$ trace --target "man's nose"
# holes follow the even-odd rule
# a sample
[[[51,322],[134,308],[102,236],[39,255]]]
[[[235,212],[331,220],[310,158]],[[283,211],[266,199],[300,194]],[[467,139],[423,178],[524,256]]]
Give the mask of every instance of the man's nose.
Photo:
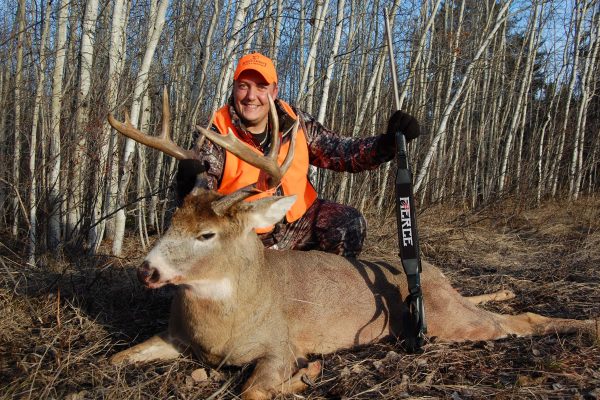
[[[256,88],[249,87],[246,94],[246,98],[250,100],[253,100],[257,98]]]

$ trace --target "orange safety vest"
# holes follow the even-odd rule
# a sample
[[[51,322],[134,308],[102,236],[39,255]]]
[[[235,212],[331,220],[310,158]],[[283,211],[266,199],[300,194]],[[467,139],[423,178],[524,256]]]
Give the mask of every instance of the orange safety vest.
[[[286,212],[286,221],[291,222],[298,220],[314,202],[317,197],[317,193],[308,179],[309,158],[307,141],[303,129],[299,127],[296,137],[295,154],[291,165],[281,181],[282,190],[285,195],[296,195],[297,199],[290,209]],[[239,189],[258,181],[259,169],[247,163],[227,151],[222,179],[217,191],[223,194],[229,194]],[[227,105],[217,111],[213,123],[222,135],[226,135],[229,127],[239,137],[229,114],[229,106]],[[288,152],[290,141],[282,143],[278,157],[278,164],[282,164]],[[296,119],[298,118],[289,105],[279,99],[279,102],[287,114]],[[272,195],[271,191],[251,196],[246,200],[253,200]],[[242,141],[247,146],[259,155],[264,155],[261,151],[247,143]],[[259,233],[269,232],[273,227],[255,230]]]

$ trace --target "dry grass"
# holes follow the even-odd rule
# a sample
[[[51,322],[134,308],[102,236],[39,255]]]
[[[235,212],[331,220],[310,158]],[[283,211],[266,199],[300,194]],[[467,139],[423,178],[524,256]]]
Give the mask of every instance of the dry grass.
[[[138,286],[133,270],[143,255],[134,238],[128,241],[127,257],[120,259],[104,256],[89,257],[79,254],[65,254],[59,258],[45,257],[39,266],[31,267],[24,262],[22,245],[11,241],[9,234],[1,234],[0,240],[0,398],[68,398],[72,400],[92,398],[205,399],[235,398],[251,367],[212,370],[198,360],[187,358],[172,362],[115,368],[108,364],[107,357],[135,342],[141,341],[166,327],[171,290],[147,291]],[[574,203],[549,203],[536,210],[528,210],[509,201],[474,213],[440,207],[428,209],[419,218],[423,256],[441,267],[457,288],[465,294],[477,294],[508,287],[518,295],[510,302],[487,305],[491,309],[507,313],[531,311],[546,315],[588,318],[600,316],[600,201],[588,198]],[[539,338],[513,338],[500,341],[457,344],[429,343],[421,354],[405,354],[400,343],[384,343],[340,352],[323,357],[324,373],[303,396],[310,399],[335,398],[369,399],[428,398],[476,399],[485,398],[600,398],[600,347],[576,336],[552,336]],[[392,215],[384,221],[371,216],[366,253],[371,255],[385,254],[388,258],[397,253],[395,223]],[[199,368],[209,370],[208,380],[197,382],[190,375]]]

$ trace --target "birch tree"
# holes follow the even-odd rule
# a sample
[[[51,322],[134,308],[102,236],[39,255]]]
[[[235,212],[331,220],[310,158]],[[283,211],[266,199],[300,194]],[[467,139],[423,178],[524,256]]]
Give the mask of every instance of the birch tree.
[[[484,37],[474,57],[468,65],[451,99],[444,109],[440,123],[435,132],[431,143],[418,172],[414,187],[415,192],[419,191],[427,174],[429,166],[441,138],[446,134],[446,130],[449,117],[454,109],[459,98],[462,94],[469,80],[472,70],[488,46],[501,25],[505,22],[507,12],[512,0],[508,0],[502,6],[498,12],[493,26],[488,32],[484,32]]]
[[[33,119],[30,140],[29,173],[30,178],[29,201],[29,243],[28,260],[31,265],[35,264],[35,259],[37,240],[37,194],[38,186],[37,181],[36,166],[38,127],[39,117],[44,88],[44,84],[46,73],[46,52],[47,40],[50,23],[51,0],[45,4],[44,21],[39,47],[39,69],[37,75],[37,81],[34,101],[33,114]]]
[[[568,124],[571,105],[577,79],[577,67],[579,63],[579,50],[582,37],[582,25],[585,13],[587,12],[587,8],[586,1],[582,4],[578,2],[575,6],[570,26],[573,34],[572,43],[573,58],[570,71],[571,71],[563,114],[564,114],[563,122],[559,137],[558,148],[553,160],[550,173],[551,175],[552,197],[556,196],[559,180],[559,174],[558,170],[563,154],[564,146]],[[565,46],[565,52],[563,58],[563,62],[567,63],[570,58],[567,53],[570,47]]]
[[[134,89],[133,100],[130,113],[131,117],[131,122],[135,128],[138,126],[142,100],[148,85],[148,73],[164,24],[168,0],[161,0],[156,9],[156,14],[151,17],[151,24],[145,54],[136,81]],[[127,200],[126,192],[131,177],[132,161],[132,156],[135,146],[135,142],[131,139],[127,138],[125,142],[122,165],[123,165],[123,173],[120,180],[117,198],[118,209],[116,213],[115,224],[115,236],[113,241],[112,254],[119,256],[121,253],[125,227],[125,207]]]
[[[61,128],[60,124],[63,93],[63,73],[65,64],[66,48],[67,21],[69,6],[69,0],[62,0],[57,4],[58,18],[55,45],[56,53],[54,70],[52,80],[52,96],[50,129],[48,159],[49,171],[49,188],[48,201],[49,205],[48,236],[48,247],[53,250],[57,248],[61,242],[60,205],[61,200],[60,185],[61,159]]]
[[[538,38],[538,31],[534,28],[537,26],[542,4],[535,4],[529,23],[530,29],[528,29],[529,34],[527,40],[527,51],[524,56],[525,56],[524,76],[521,82],[520,88],[517,96],[515,108],[511,114],[512,116],[508,130],[501,163],[498,186],[500,192],[504,191],[504,187],[506,182],[506,175],[513,141],[517,133],[517,128],[521,123],[525,116],[527,106],[526,99],[530,87],[537,50]]]
[[[320,123],[324,123],[327,107],[333,71],[335,66],[335,62],[338,52],[342,32],[344,17],[345,0],[338,0],[337,9],[336,24],[335,35],[332,48],[327,63],[327,67],[324,78],[321,99],[317,119]]]
[[[104,218],[111,203],[112,152],[114,144],[114,135],[108,122],[104,120],[102,132],[98,170],[100,173],[95,182],[94,192],[98,194],[94,207],[88,240],[94,253],[100,245],[104,235],[106,222]],[[127,25],[127,16],[128,0],[116,0],[113,6],[109,53],[109,63],[108,82],[106,92],[106,105],[109,110],[113,110],[116,106],[119,80],[121,76],[126,55],[125,32]],[[104,176],[104,182],[100,178]]]
[[[304,103],[305,108],[309,114],[312,110],[312,85],[308,85],[309,81],[309,77],[311,73],[311,68],[314,72],[314,64],[315,64],[317,48],[325,23],[329,2],[324,0],[315,0],[314,20],[315,20],[314,28],[312,32],[310,47],[305,65],[302,66],[302,78],[298,90],[298,96],[296,102],[300,104]],[[306,101],[302,102],[303,98]],[[315,80],[312,78],[311,82]]]
[[[224,51],[223,60],[222,72],[216,97],[216,103],[221,104],[225,103],[228,93],[228,89],[233,76],[234,50],[240,40],[242,28],[251,4],[250,0],[240,0],[237,4],[237,8],[229,37]]]
[[[23,129],[21,123],[21,89],[23,70],[23,55],[25,22],[25,0],[20,0],[17,13],[18,17],[17,40],[16,65],[14,89],[14,155],[12,167],[13,172],[12,181],[14,193],[12,204],[12,209],[14,217],[12,229],[12,235],[16,237],[18,233],[18,226],[20,211],[19,198],[20,176],[21,146],[21,133]]]
[[[74,163],[73,168],[73,174],[68,193],[67,237],[71,237],[76,232],[75,228],[80,222],[83,203],[83,182],[82,177],[84,168],[88,164],[83,152],[87,145],[88,127],[90,108],[90,92],[94,53],[94,41],[98,9],[98,0],[87,0],[85,7],[85,13],[83,17],[79,68],[80,72],[75,112],[75,128],[77,132],[77,142],[73,156]]]
[[[570,167],[569,193],[569,197],[573,199],[577,199],[580,192],[584,166],[583,165],[585,132],[587,116],[586,113],[594,91],[598,71],[596,65],[598,61],[598,52],[600,40],[600,20],[598,7],[593,7],[590,24],[589,38],[589,42],[587,50],[588,54],[583,61],[583,66],[581,75],[581,97],[579,101],[574,135],[573,140],[573,148]]]

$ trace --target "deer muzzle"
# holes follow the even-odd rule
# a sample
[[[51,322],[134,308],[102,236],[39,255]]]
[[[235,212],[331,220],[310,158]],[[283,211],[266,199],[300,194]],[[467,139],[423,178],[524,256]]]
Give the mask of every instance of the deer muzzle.
[[[137,276],[139,281],[146,286],[152,288],[160,286],[160,272],[156,268],[152,267],[148,261],[144,261],[137,270]]]

